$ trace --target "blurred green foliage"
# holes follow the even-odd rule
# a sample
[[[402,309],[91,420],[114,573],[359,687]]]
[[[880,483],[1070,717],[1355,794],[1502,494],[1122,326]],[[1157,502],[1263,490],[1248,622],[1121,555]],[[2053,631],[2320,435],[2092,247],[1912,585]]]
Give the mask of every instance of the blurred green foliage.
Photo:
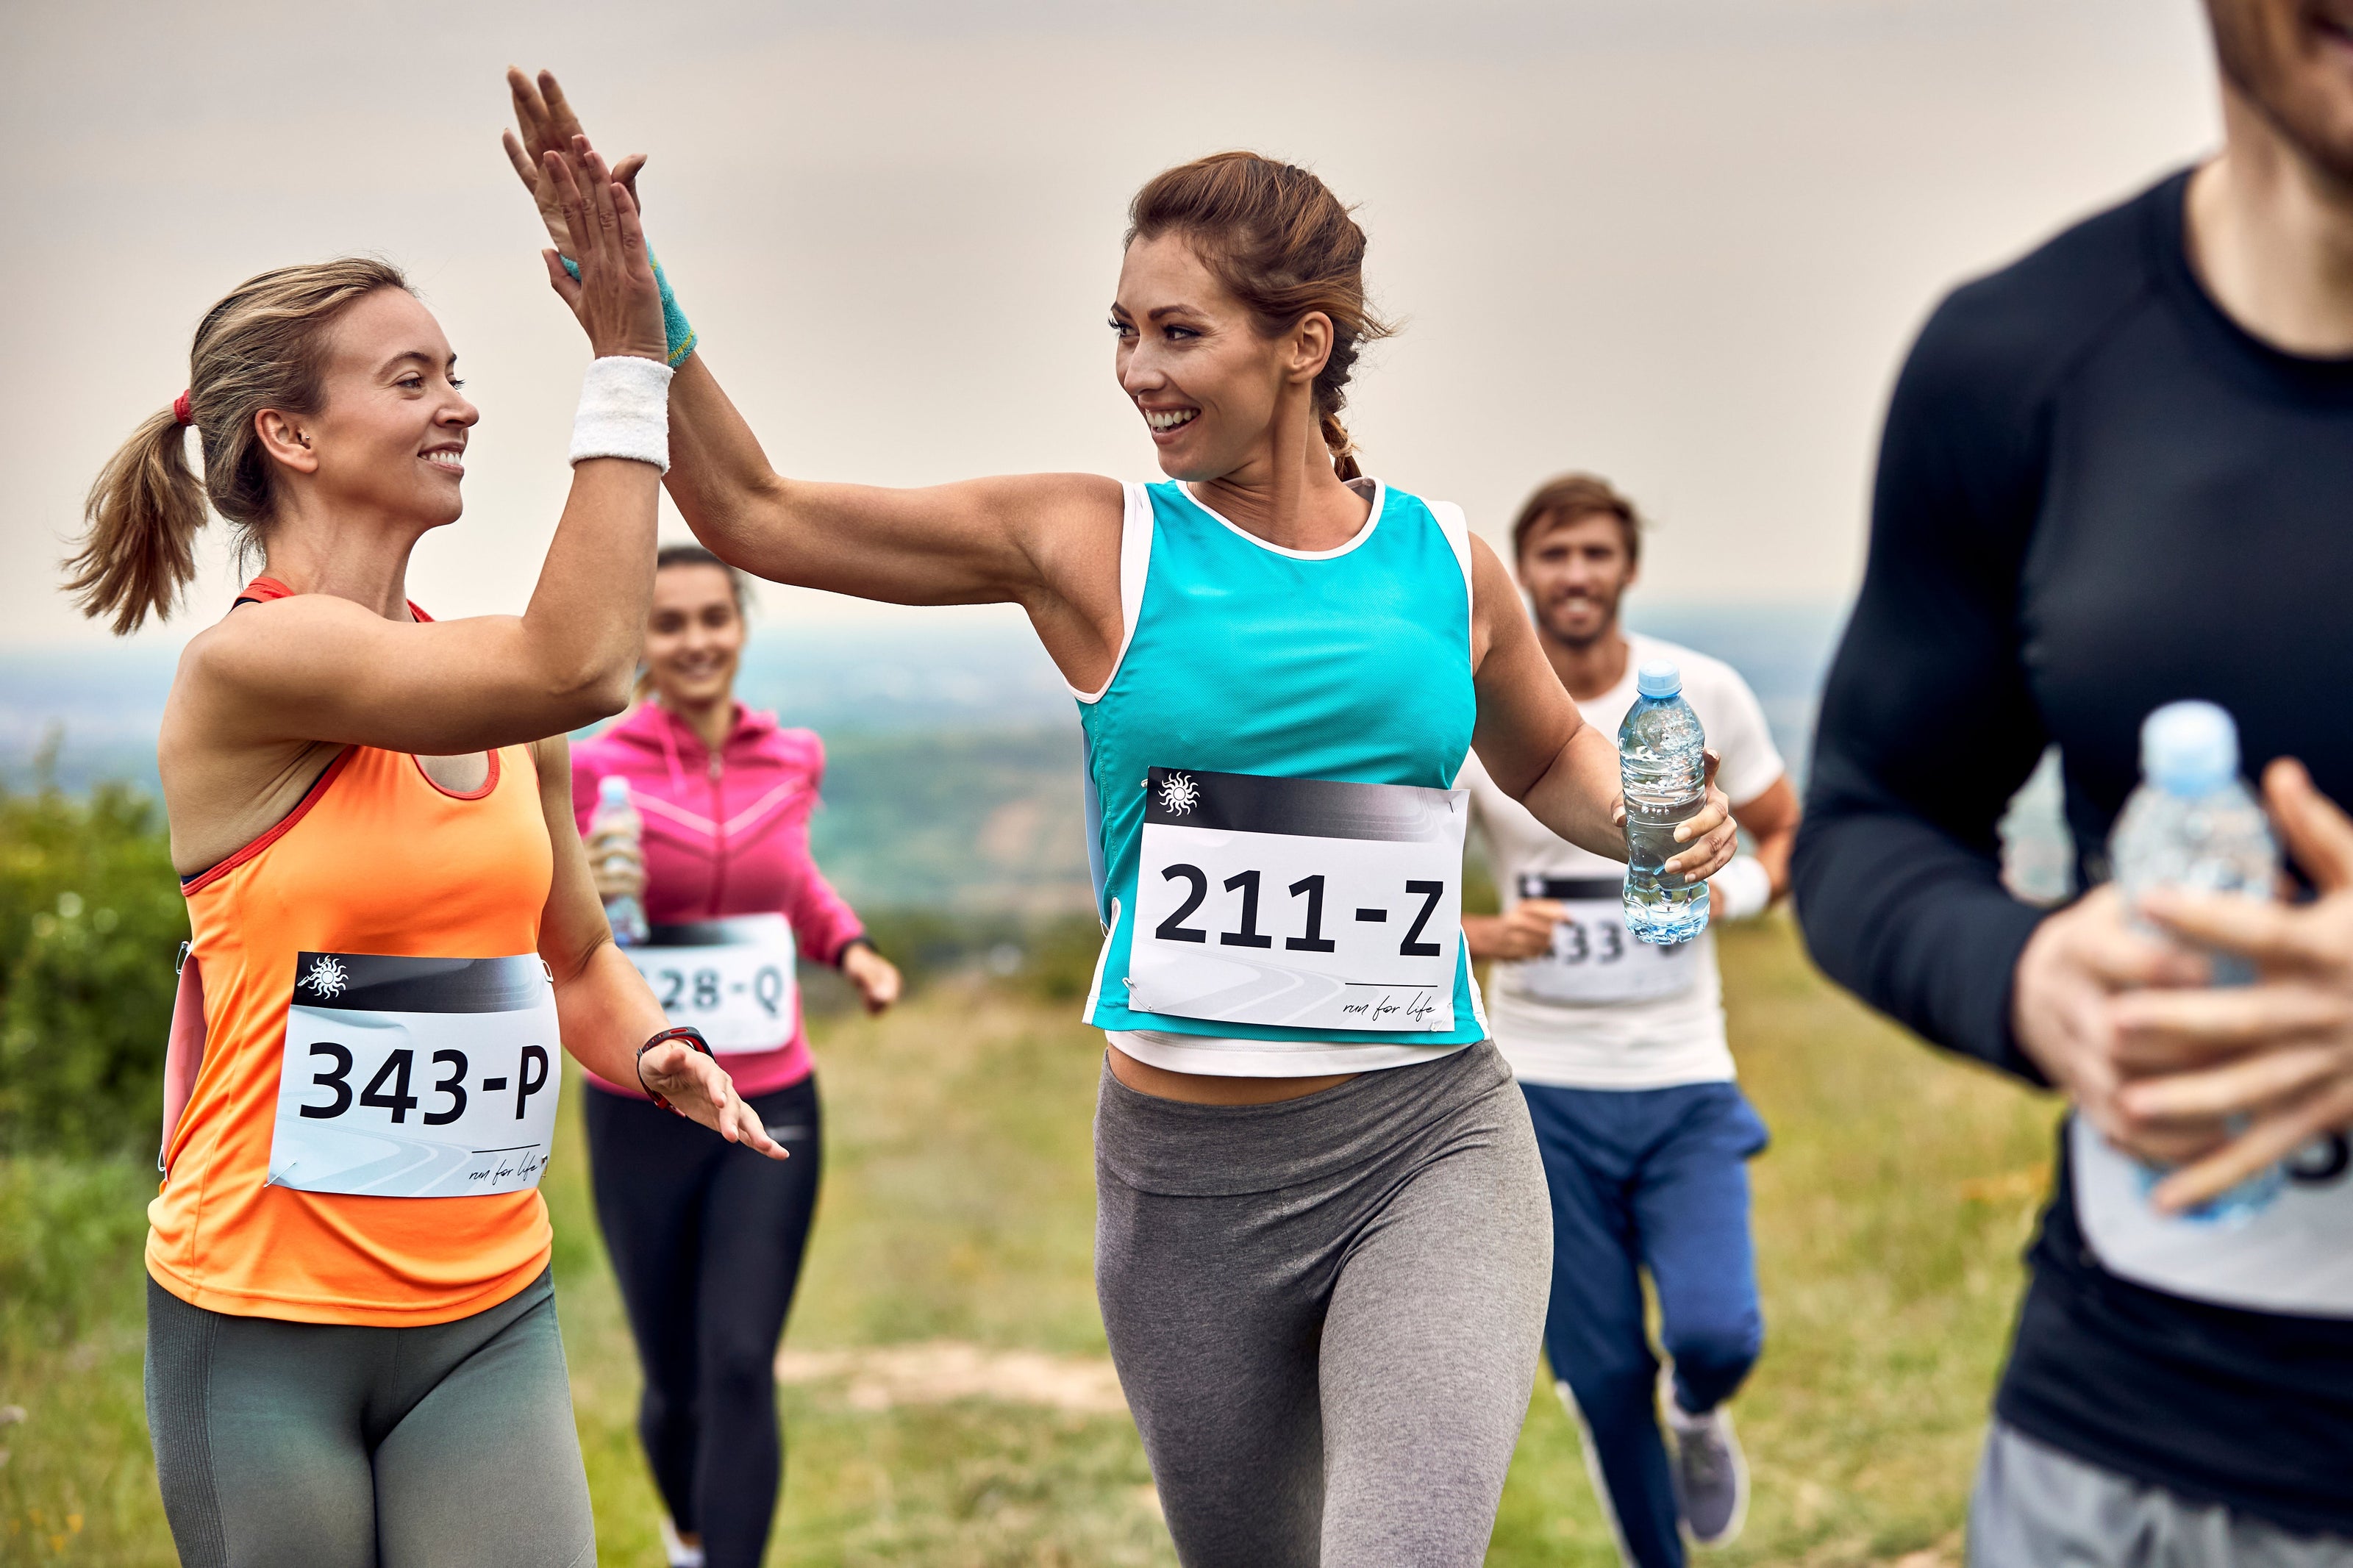
[[[158,1137],[163,1056],[176,981],[174,960],[188,929],[160,809],[152,798],[125,785],[100,785],[87,795],[70,796],[46,783],[28,791],[0,791],[0,1154],[39,1151],[84,1155],[153,1149]]]
[[[0,1368],[8,1365],[21,1348],[69,1342],[125,1302],[141,1272],[138,1265],[146,1228],[145,1205],[156,1189],[152,1163],[132,1153],[84,1161],[44,1154],[0,1158]]]
[[[1088,993],[1102,940],[1101,925],[1092,915],[1030,915],[995,911],[955,912],[926,909],[884,909],[861,911],[870,941],[902,972],[910,996],[922,994],[944,978],[981,975],[998,987],[1050,1002],[1077,1005]],[[829,971],[805,964],[802,976],[805,1005],[813,1016],[832,1016],[849,1011],[855,999],[849,988]]]

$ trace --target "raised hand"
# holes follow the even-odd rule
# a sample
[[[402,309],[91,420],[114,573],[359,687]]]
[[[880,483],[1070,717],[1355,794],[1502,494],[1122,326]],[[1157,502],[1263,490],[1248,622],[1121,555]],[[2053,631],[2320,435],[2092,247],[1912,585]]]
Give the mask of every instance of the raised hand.
[[[547,153],[569,154],[575,138],[586,134],[553,73],[542,70],[536,81],[516,68],[510,67],[506,74],[520,133],[512,130],[502,133],[502,143],[512,165],[536,205],[554,246],[562,255],[576,258],[554,183],[546,175],[543,161]],[[624,157],[612,170],[612,179],[622,185],[643,211],[635,180],[648,155],[637,153]]]
[[[597,357],[629,355],[666,363],[668,345],[659,295],[635,204],[584,136],[575,136],[568,153],[547,152],[542,161],[544,176],[554,189],[564,229],[573,241],[580,277],[572,278],[556,249],[543,252],[551,285],[579,319]]]

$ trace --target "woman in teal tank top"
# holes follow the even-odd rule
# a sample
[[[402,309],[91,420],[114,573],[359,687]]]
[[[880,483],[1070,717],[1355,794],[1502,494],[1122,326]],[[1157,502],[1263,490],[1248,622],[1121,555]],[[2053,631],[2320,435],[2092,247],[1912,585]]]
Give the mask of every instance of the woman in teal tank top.
[[[1509,574],[1454,510],[1361,478],[1338,414],[1360,345],[1386,331],[1365,304],[1362,230],[1313,174],[1242,153],[1169,169],[1136,195],[1112,313],[1120,389],[1145,421],[1166,481],[1143,487],[1081,474],[998,478],[903,490],[781,478],[697,353],[671,384],[670,493],[699,538],[727,561],[769,579],[902,604],[1019,603],[1077,697],[1087,740],[1092,850],[1107,936],[1087,1015],[1109,1037],[1098,1112],[1098,1286],[1107,1334],[1180,1558],[1187,1566],[1480,1563],[1531,1387],[1548,1284],[1551,1218],[1526,1110],[1485,1033],[1458,928],[1463,801],[1451,786],[1467,750],[1556,834],[1622,860],[1616,749],[1583,722],[1538,649]],[[586,149],[553,79],[514,77],[519,163]],[[1671,868],[1704,877],[1730,859],[1735,833],[1714,789]]]

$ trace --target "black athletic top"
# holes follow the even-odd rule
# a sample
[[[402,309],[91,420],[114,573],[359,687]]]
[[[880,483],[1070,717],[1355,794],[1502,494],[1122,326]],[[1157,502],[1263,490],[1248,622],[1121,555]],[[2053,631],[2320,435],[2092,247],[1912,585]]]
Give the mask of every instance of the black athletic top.
[[[2040,1084],[2009,1027],[2012,968],[2042,912],[2010,897],[1999,881],[1996,822],[2049,742],[2061,747],[2080,886],[2103,879],[2109,828],[2137,776],[2137,726],[2151,708],[2182,697],[2215,700],[2237,718],[2249,775],[2280,754],[2300,756],[2332,799],[2353,803],[2353,361],[2315,361],[2274,351],[2241,330],[2204,292],[2185,255],[2182,173],[1947,298],[1923,330],[1894,389],[1882,443],[1866,578],[1827,684],[1794,876],[1798,908],[1814,957],[1837,980],[1934,1042]],[[2210,1306],[2127,1282],[2099,1266],[2079,1230],[2062,1140],[2060,1175],[2028,1258],[2032,1274],[1996,1409],[2025,1434],[2110,1469],[2301,1530],[2353,1533],[2353,1321]]]

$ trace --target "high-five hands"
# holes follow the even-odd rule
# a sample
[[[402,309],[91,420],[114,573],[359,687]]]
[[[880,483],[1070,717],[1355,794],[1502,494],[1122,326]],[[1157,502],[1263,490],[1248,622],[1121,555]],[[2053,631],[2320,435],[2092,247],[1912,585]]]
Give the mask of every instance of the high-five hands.
[[[635,204],[583,135],[565,153],[550,150],[543,158],[543,175],[552,191],[581,275],[575,280],[555,249],[542,252],[552,286],[580,321],[598,358],[628,355],[666,363],[668,345],[659,289]]]
[[[2176,892],[2150,895],[2140,912],[2180,941],[2172,942],[2134,929],[2114,888],[2102,888],[2039,927],[2017,963],[2012,1021],[2021,1047],[2108,1141],[2139,1158],[2179,1166],[2153,1193],[2158,1206],[2176,1211],[2204,1202],[2314,1140],[2353,1125],[2353,820],[2316,791],[2302,765],[2283,759],[2265,771],[2263,794],[2289,852],[2320,893],[2303,906]],[[2256,984],[2210,988],[2210,965],[2198,948],[2238,954],[2255,964]]]
[[[506,74],[519,130],[502,132],[502,144],[512,167],[535,203],[554,247],[565,257],[575,258],[568,222],[544,161],[550,153],[566,157],[586,132],[553,72],[542,70],[535,81],[517,68],[510,67]],[[635,180],[648,155],[635,153],[623,158],[611,171],[610,179],[623,187],[642,213]]]

